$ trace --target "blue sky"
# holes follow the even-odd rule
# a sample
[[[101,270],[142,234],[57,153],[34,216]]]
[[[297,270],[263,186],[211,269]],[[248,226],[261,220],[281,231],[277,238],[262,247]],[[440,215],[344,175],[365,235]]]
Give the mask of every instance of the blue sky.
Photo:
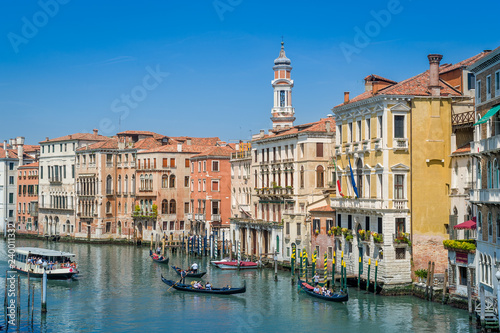
[[[332,107],[342,102],[344,90],[355,96],[363,91],[363,77],[372,73],[399,81],[426,70],[428,66],[427,53],[440,53],[444,55],[442,62],[454,63],[500,45],[498,18],[500,3],[480,0],[474,2],[398,0],[380,1],[315,1],[313,6],[303,1],[211,0],[203,1],[105,1],[54,0],[28,1],[4,0],[0,7],[0,139],[24,135],[31,145],[41,140],[78,132],[91,132],[94,127],[109,136],[120,130],[148,130],[171,136],[218,136],[225,141],[248,140],[251,134],[271,127],[272,89],[271,85],[273,60],[278,56],[282,36],[284,36],[286,53],[292,62],[293,96],[297,124],[315,121],[329,114]],[[127,101],[125,95],[136,96]]]

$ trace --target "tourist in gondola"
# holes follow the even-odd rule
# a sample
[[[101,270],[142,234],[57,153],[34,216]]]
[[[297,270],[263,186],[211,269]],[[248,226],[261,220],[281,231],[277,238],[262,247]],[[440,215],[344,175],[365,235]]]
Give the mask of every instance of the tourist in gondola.
[[[319,289],[318,285],[316,285],[313,290],[314,293],[318,293],[319,294],[320,293],[320,289]]]
[[[212,289],[210,284],[208,280],[205,286],[205,289],[210,290]]]

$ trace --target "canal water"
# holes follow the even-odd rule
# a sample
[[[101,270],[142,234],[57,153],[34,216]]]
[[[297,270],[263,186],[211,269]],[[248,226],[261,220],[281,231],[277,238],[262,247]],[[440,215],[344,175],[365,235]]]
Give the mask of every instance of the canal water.
[[[172,280],[179,280],[178,276],[169,266],[153,263],[149,257],[148,248],[138,248],[130,246],[57,243],[34,240],[17,240],[17,246],[34,246],[75,253],[81,273],[77,281],[48,281],[47,317],[43,320],[40,315],[40,280],[36,278],[35,317],[33,332],[253,332],[322,332],[326,331],[383,333],[398,332],[476,332],[475,328],[469,326],[467,312],[435,303],[426,302],[410,296],[396,297],[383,297],[349,288],[350,298],[347,304],[329,303],[297,292],[297,285],[291,285],[290,272],[278,272],[278,281],[274,282],[274,271],[267,269],[236,272],[222,271],[209,265],[209,259],[195,259],[173,254],[170,258],[170,264],[186,267],[196,260],[201,270],[208,271],[203,281],[210,281],[213,286],[242,286],[245,280],[248,288],[245,294],[221,296],[185,293],[171,289],[160,280],[161,274]],[[5,241],[0,241],[0,272],[8,269]],[[22,304],[27,303],[27,279],[22,277]],[[25,314],[22,318],[22,331],[28,331]],[[0,290],[4,289],[5,279],[0,279]]]

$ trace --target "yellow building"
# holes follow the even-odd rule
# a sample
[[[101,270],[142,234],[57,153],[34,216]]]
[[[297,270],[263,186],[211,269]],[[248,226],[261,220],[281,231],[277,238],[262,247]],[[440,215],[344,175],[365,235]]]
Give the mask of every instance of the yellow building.
[[[467,76],[463,69],[480,55],[454,65],[440,65],[441,55],[429,55],[430,70],[398,83],[375,75],[365,77],[365,92],[352,99],[345,92],[344,103],[333,108],[337,127],[337,138],[334,157],[342,190],[331,198],[332,207],[337,213],[337,226],[348,229],[354,236],[352,241],[346,241],[347,236],[338,237],[336,248],[337,252],[344,250],[348,268],[352,266],[352,273],[358,274],[358,261],[360,255],[365,266],[364,273],[366,279],[368,258],[372,258],[379,261],[378,280],[385,284],[398,284],[411,282],[411,270],[426,268],[429,260],[436,263],[435,273],[443,273],[447,266],[447,253],[442,244],[443,239],[448,239],[450,208],[451,163],[449,158],[452,151],[452,114],[471,108]],[[375,232],[375,236],[367,237],[360,230]]]

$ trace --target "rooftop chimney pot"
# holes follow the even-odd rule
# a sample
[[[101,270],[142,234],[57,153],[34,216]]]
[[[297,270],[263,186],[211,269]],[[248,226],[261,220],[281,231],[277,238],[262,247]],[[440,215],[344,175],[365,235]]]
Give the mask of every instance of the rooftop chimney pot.
[[[428,57],[430,66],[429,75],[429,89],[431,93],[432,96],[440,96],[439,75],[439,70],[440,62],[443,56],[439,54],[429,54]]]
[[[98,134],[98,129],[93,129],[93,134],[97,136]]]
[[[348,103],[350,99],[349,98],[349,92],[344,92],[344,103]]]

